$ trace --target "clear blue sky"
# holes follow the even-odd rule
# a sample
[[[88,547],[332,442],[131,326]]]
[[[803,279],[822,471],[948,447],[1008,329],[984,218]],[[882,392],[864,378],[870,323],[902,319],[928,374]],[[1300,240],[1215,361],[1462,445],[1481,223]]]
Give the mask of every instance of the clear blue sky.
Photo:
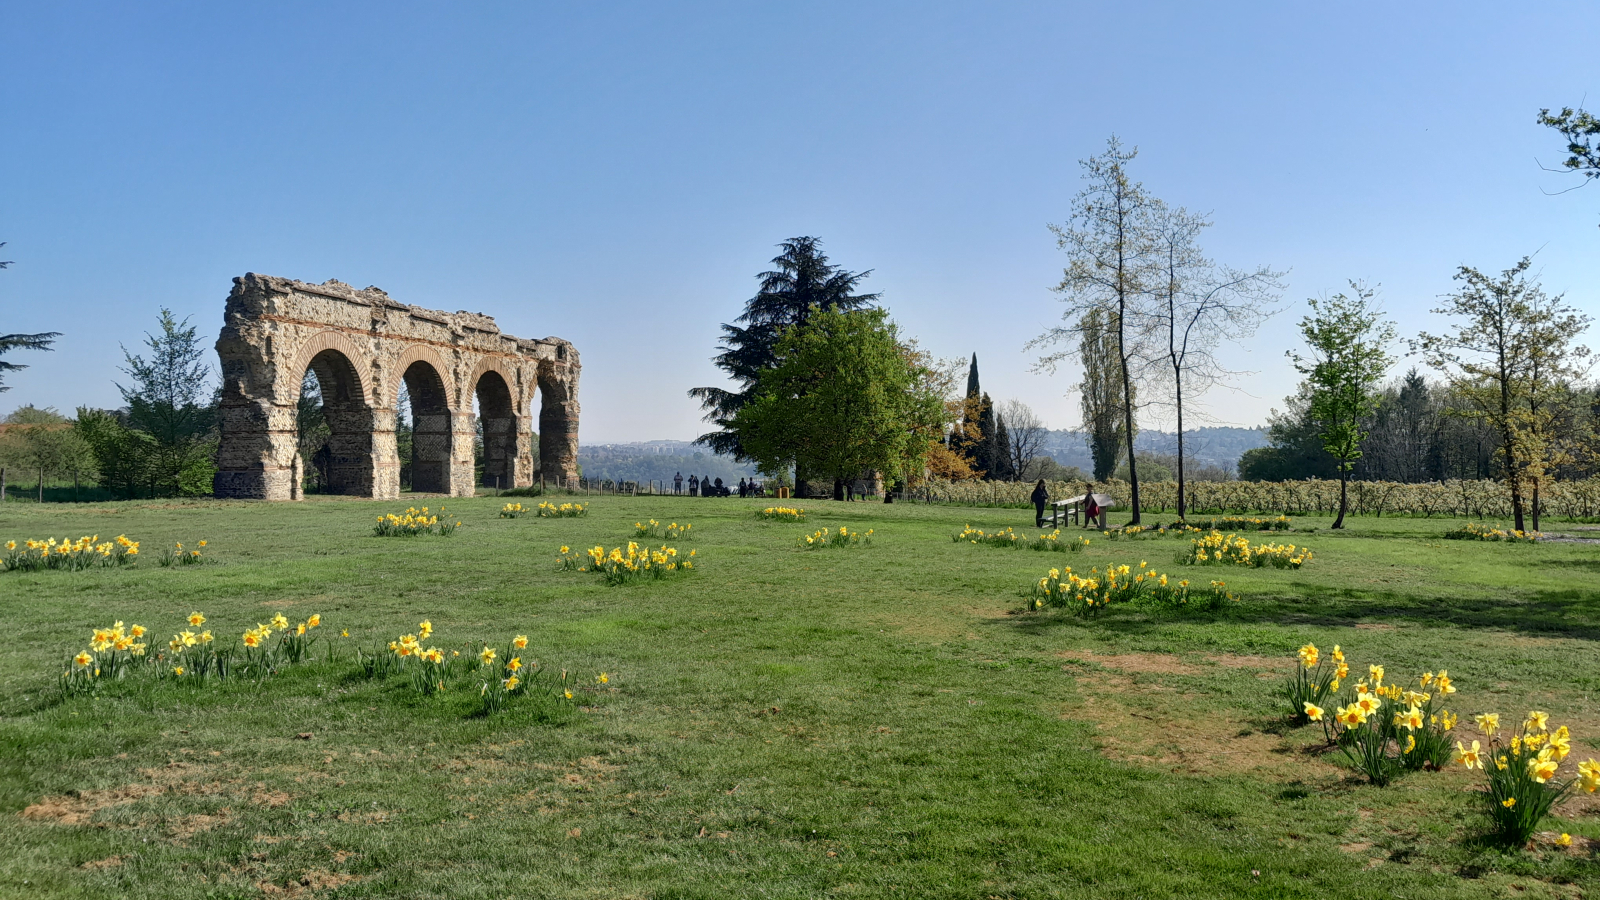
[[[1138,4],[994,3],[143,4],[9,3],[0,19],[0,237],[14,266],[0,274],[0,332],[62,330],[56,353],[11,356],[33,367],[10,378],[0,405],[117,405],[118,342],[134,346],[165,304],[215,336],[231,278],[247,271],[382,287],[400,302],[489,313],[512,335],[568,337],[582,351],[585,443],[695,436],[701,427],[686,388],[713,382],[717,324],[736,316],[780,239],[817,234],[838,264],[866,270],[903,328],[941,356],[978,352],[988,392],[1029,401],[1057,428],[1078,422],[1072,371],[1034,375],[1022,344],[1057,319],[1061,257],[1045,224],[1062,220],[1079,185],[1077,160],[1100,150],[1112,131],[1140,148],[1136,176],[1167,201],[1214,214],[1206,248],[1221,261],[1289,268],[1289,311],[1266,326],[1239,363],[1259,373],[1207,398],[1217,421],[1257,424],[1293,385],[1284,357],[1304,297],[1336,291],[1351,277],[1375,281],[1405,334],[1417,331],[1459,263],[1498,270],[1535,251],[1546,285],[1600,315],[1600,186],[1551,197],[1574,179],[1539,170],[1561,159],[1558,135],[1533,123],[1539,107],[1600,103],[1600,20],[1569,3]]]

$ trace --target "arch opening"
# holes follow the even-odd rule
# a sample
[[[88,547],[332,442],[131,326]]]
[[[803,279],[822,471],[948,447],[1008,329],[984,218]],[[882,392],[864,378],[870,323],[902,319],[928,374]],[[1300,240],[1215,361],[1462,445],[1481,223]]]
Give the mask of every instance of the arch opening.
[[[410,490],[421,492],[451,493],[450,471],[452,444],[452,425],[447,392],[441,375],[432,364],[416,360],[403,372],[401,392],[406,395],[397,401],[397,409],[409,399],[410,427],[410,457],[401,456],[402,483],[408,473]]]
[[[370,495],[373,489],[373,446],[374,414],[364,395],[360,378],[350,360],[338,350],[324,349],[310,360],[302,376],[296,411],[296,446],[299,465],[293,488],[323,493]]]
[[[491,370],[483,373],[474,388],[475,422],[480,447],[477,484],[490,487],[506,488],[514,485],[514,464],[517,454],[517,417],[510,387],[499,373]]]

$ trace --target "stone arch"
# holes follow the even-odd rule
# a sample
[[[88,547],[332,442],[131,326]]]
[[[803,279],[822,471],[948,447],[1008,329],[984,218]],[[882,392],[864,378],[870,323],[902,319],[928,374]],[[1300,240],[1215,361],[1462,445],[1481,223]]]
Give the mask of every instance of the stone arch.
[[[446,313],[398,303],[377,287],[359,289],[335,280],[314,284],[250,273],[234,280],[217,345],[223,384],[219,417],[221,437],[214,491],[220,497],[284,500],[298,497],[297,411],[301,382],[309,369],[324,389],[325,412],[337,437],[329,446],[330,481],[338,491],[381,499],[399,496],[399,463],[395,439],[395,407],[401,383],[419,401],[412,414],[420,421],[424,459],[435,471],[422,473],[424,484],[463,497],[474,493],[471,398],[482,395],[493,448],[490,477],[501,486],[525,486],[533,482],[530,403],[536,380],[543,390],[547,364],[564,387],[563,432],[572,449],[546,472],[575,476],[577,352],[562,339],[525,340],[502,334],[492,318],[478,313]],[[541,422],[551,413],[548,401],[540,409]]]
[[[526,482],[531,464],[531,436],[527,416],[521,413],[521,381],[515,368],[496,358],[483,358],[475,368],[468,382],[470,393],[477,400],[479,421],[482,427],[484,466],[481,483],[486,486],[504,488]]]
[[[344,335],[326,332],[315,336],[301,347],[298,364],[291,368],[291,383],[296,388],[294,400],[298,406],[298,388],[308,370],[313,374],[321,388],[323,417],[330,431],[328,443],[314,454],[311,465],[323,474],[327,489],[332,493],[371,496],[378,481],[376,448],[374,441],[377,418],[367,386],[371,379],[363,379],[359,356],[352,356],[353,345]],[[298,420],[294,453],[299,454]],[[298,459],[291,459],[291,470],[297,470]],[[299,486],[297,482],[290,489],[297,495]]]
[[[453,448],[454,419],[459,406],[450,369],[436,350],[426,345],[410,345],[400,354],[395,363],[391,404],[398,410],[398,395],[401,383],[405,385],[410,402],[411,438],[411,487],[413,491],[452,494],[455,454]]]
[[[365,363],[370,355],[360,349],[343,333],[331,330],[314,333],[302,343],[295,354],[295,362],[291,367],[291,379],[275,378],[275,386],[280,396],[286,389],[290,396],[279,398],[292,403],[299,399],[300,381],[317,357],[331,351],[348,362],[348,370],[339,374],[346,379],[343,386],[349,395],[343,399],[353,399],[371,406],[368,390],[372,378],[365,376],[363,370],[369,368]],[[324,384],[325,393],[328,385]]]

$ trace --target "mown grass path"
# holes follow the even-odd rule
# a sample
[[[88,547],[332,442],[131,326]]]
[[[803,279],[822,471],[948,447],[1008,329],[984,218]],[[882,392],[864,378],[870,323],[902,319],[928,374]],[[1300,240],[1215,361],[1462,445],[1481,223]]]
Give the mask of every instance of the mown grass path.
[[[1448,519],[1355,519],[1349,532],[1275,535],[1314,547],[1317,559],[1302,571],[1178,568],[1179,540],[1095,541],[1083,554],[1047,554],[951,544],[954,531],[1032,524],[1026,511],[812,502],[806,523],[758,522],[754,500],[597,497],[583,520],[498,519],[492,497],[446,504],[467,524],[452,538],[371,538],[373,517],[424,500],[4,506],[0,539],[128,533],[150,554],[165,541],[209,539],[213,565],[0,575],[0,694],[0,893],[32,897],[986,897],[1583,896],[1600,885],[1584,836],[1600,838],[1593,797],[1567,804],[1556,827],[1580,837],[1574,851],[1507,852],[1483,843],[1463,771],[1413,774],[1385,791],[1363,786],[1316,745],[1321,732],[1284,729],[1276,690],[1299,644],[1342,645],[1359,671],[1376,661],[1402,680],[1445,667],[1460,686],[1458,712],[1546,710],[1573,729],[1580,759],[1600,747],[1600,609],[1594,545],[1514,546],[1441,541]],[[48,685],[94,626],[121,620],[148,625],[157,647],[196,609],[224,641],[279,611],[296,620],[320,612],[327,638],[371,646],[432,620],[441,646],[528,634],[528,656],[586,679],[579,711],[548,716],[525,706],[477,719],[469,697],[414,698],[406,684],[356,679],[351,661],[302,664],[266,681],[200,689],[140,683],[58,703]],[[1019,614],[1021,591],[1051,566],[1141,562],[1199,581],[1224,577],[1245,602],[1218,614],[1175,616],[1119,608],[1087,624],[1058,614]],[[637,520],[692,521],[700,571],[671,581],[613,588],[554,566],[557,547],[625,544]],[[801,535],[838,524],[877,530],[868,548],[801,552]]]

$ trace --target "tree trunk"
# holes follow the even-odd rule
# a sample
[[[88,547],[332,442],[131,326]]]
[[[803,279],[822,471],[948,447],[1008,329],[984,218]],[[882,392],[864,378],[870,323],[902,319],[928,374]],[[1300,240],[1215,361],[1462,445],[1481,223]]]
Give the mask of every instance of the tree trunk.
[[[44,501],[44,484],[45,468],[41,466],[39,470],[38,495],[38,502],[42,504]]]
[[[1330,528],[1342,530],[1347,506],[1348,469],[1341,464],[1340,473],[1340,493],[1337,519]]]
[[[1535,478],[1533,484],[1531,502],[1531,518],[1532,530],[1537,533],[1540,529],[1540,479]]]
[[[5,502],[6,492],[6,477],[7,471],[5,467],[0,466],[0,503]]]
[[[836,501],[844,501],[844,480],[835,477],[833,489],[833,499]]]
[[[1181,379],[1181,370],[1175,373],[1175,395],[1177,439],[1177,498],[1176,507],[1177,515],[1180,520],[1186,520],[1184,449],[1183,414]]]

